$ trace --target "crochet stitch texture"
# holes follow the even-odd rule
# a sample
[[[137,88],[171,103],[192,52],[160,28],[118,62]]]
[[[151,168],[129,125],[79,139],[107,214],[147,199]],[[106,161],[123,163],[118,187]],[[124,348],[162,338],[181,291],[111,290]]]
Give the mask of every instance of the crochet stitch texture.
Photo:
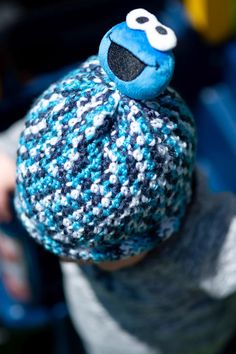
[[[26,125],[20,139],[17,162],[17,180],[15,204],[18,212],[29,233],[49,250],[56,254],[74,259],[91,259],[95,262],[125,258],[152,249],[161,241],[169,237],[178,230],[191,197],[192,175],[195,157],[195,128],[192,116],[185,104],[175,91],[168,88],[153,101],[138,101],[129,98],[119,92],[100,66],[97,57],[91,57],[76,70],[70,73],[60,81],[50,86],[35,103],[26,118]]]

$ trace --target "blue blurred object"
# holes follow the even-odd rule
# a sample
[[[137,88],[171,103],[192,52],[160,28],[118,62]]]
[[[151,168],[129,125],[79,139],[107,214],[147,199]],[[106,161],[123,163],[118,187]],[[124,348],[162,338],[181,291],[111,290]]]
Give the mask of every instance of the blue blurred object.
[[[236,193],[236,170],[234,166],[236,159],[236,45],[236,41],[232,39],[231,41],[226,42],[221,45],[215,46],[203,41],[199,35],[192,29],[181,3],[175,0],[169,0],[165,10],[162,14],[161,18],[171,27],[175,30],[179,42],[175,50],[176,64],[175,72],[171,84],[186,100],[193,112],[195,117],[198,131],[198,149],[197,162],[208,176],[210,185],[213,191],[231,191]]]
[[[0,282],[0,317],[4,324],[9,327],[20,328],[44,326],[56,320],[64,318],[67,314],[67,310],[64,300],[62,287],[61,274],[58,259],[45,250],[29,237],[26,231],[16,216],[13,205],[12,206],[12,212],[13,218],[10,223],[4,223],[0,224],[1,253],[0,264],[1,264],[0,273],[2,276],[2,282]],[[17,282],[20,282],[27,291],[17,294],[20,290],[15,290],[16,294],[14,294],[14,276]],[[12,283],[4,282],[5,273]],[[6,285],[10,286],[10,292]],[[16,282],[16,289],[19,287]]]
[[[199,102],[196,113],[196,118],[198,130],[198,161],[209,177],[209,181],[211,186],[214,191],[230,190],[236,193],[236,170],[234,164],[236,160],[236,96],[230,89],[229,85],[225,84],[220,84],[213,87],[203,89],[200,95]]]
[[[233,41],[232,41],[226,45],[223,58],[224,62],[224,72],[225,82],[227,83],[234,94],[234,101],[236,97],[236,40],[235,40]]]

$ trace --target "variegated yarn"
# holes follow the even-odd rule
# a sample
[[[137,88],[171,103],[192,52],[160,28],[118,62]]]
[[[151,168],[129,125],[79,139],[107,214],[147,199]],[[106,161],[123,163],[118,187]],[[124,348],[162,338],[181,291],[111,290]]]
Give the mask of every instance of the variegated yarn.
[[[91,57],[80,67],[52,86],[38,99],[26,118],[26,126],[21,136],[17,161],[17,173],[16,204],[18,212],[28,231],[37,241],[56,254],[74,259],[91,259],[96,262],[124,258],[150,250],[179,230],[180,225],[191,197],[192,174],[195,156],[195,129],[192,117],[181,98],[171,89],[167,89],[154,101],[136,101],[121,94],[105,74],[96,57]]]

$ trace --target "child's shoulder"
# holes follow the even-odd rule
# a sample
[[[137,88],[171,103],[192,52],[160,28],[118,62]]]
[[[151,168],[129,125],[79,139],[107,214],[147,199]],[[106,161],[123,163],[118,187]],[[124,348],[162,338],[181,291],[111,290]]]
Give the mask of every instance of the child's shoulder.
[[[214,193],[210,191],[208,187],[207,180],[200,170],[196,171],[194,199],[188,215],[189,220],[186,220],[186,223],[196,222],[199,226],[198,230],[200,234],[213,234],[213,233],[221,235],[221,237],[228,232],[229,226],[234,220],[236,216],[236,197],[233,193],[229,192]],[[205,228],[201,227],[205,224]]]
[[[234,194],[226,192],[222,193],[210,193],[206,185],[204,177],[198,172],[197,174],[195,196],[192,204],[187,215],[181,232],[176,238],[176,255],[185,269],[187,275],[191,277],[192,281],[197,285],[215,297],[224,297],[236,291],[236,198]]]
[[[211,261],[210,266],[206,266],[206,270],[201,283],[203,289],[204,289],[212,295],[218,298],[225,297],[236,292],[236,198],[234,194],[227,192],[214,195],[213,200],[212,213],[209,214],[209,226],[211,229],[209,232],[209,241],[204,243],[208,244],[208,251]],[[210,221],[212,217],[212,225]]]

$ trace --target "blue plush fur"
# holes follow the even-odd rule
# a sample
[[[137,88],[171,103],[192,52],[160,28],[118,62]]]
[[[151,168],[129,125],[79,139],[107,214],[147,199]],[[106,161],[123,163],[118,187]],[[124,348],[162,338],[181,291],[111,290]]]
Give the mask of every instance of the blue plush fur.
[[[174,69],[174,57],[171,51],[162,52],[151,47],[144,31],[140,30],[135,30],[128,28],[126,21],[117,25],[107,32],[101,42],[99,50],[99,57],[101,65],[109,77],[116,85],[119,91],[131,98],[139,99],[152,99],[158,96],[168,85],[172,77]],[[108,63],[108,51],[112,41],[130,51],[133,55],[143,62],[146,66],[139,76],[130,82],[120,80],[112,71]]]

